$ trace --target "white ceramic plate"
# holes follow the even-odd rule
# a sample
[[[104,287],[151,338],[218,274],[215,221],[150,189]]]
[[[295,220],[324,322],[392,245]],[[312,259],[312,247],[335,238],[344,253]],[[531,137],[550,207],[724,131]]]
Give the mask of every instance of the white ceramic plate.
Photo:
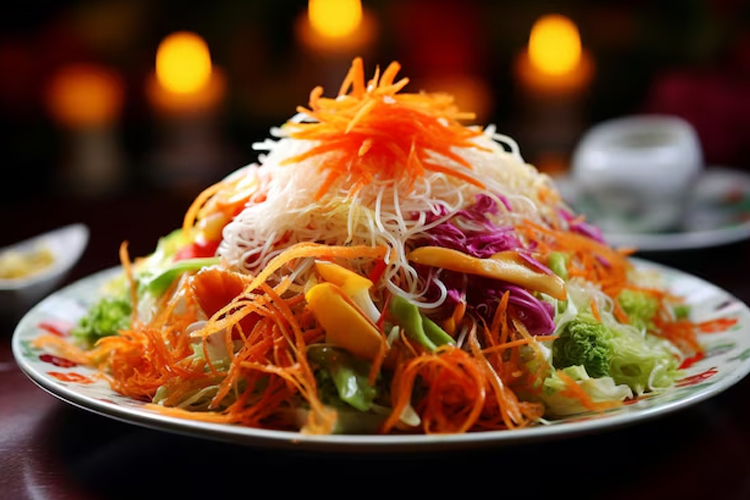
[[[683,224],[679,230],[668,232],[641,233],[633,232],[605,232],[604,236],[608,243],[615,246],[635,247],[641,251],[665,251],[698,249],[730,244],[750,238],[750,174],[742,171],[718,166],[713,166],[705,169],[688,201]],[[572,181],[566,176],[556,176],[555,182],[565,200],[579,212],[586,212],[586,208],[582,202]],[[588,220],[596,225],[596,213],[587,213]]]
[[[12,341],[13,353],[21,369],[40,387],[64,401],[105,416],[139,425],[184,434],[250,445],[320,451],[376,452],[425,451],[504,445],[575,436],[633,424],[681,409],[716,395],[740,381],[750,370],[750,309],[731,295],[700,279],[669,268],[635,259],[639,266],[657,269],[664,273],[673,292],[685,297],[693,309],[693,320],[700,321],[721,318],[737,318],[737,324],[727,331],[702,335],[701,340],[707,349],[705,358],[688,367],[675,387],[657,395],[602,413],[589,413],[530,428],[455,435],[413,435],[403,436],[349,435],[312,436],[291,432],[269,431],[223,424],[212,424],[165,416],[144,408],[143,404],[115,394],[104,381],[95,381],[93,370],[80,366],[65,366],[32,346],[31,341],[43,332],[39,325],[43,322],[74,323],[97,297],[100,285],[117,270],[105,271],[75,283],[46,298],[27,313],[17,326]],[[61,381],[65,377],[76,381]]]

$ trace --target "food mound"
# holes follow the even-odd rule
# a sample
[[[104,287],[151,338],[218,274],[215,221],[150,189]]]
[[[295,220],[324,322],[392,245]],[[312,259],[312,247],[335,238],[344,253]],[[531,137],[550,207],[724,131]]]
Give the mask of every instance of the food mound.
[[[635,266],[626,252],[608,246],[598,230],[564,203],[549,177],[523,161],[516,143],[493,128],[465,125],[474,115],[458,110],[451,95],[440,93],[407,93],[396,62],[366,80],[362,59],[356,58],[335,98],[324,97],[320,86],[311,92],[309,104],[258,145],[259,159],[203,191],[187,211],[182,226],[161,239],[152,254],[131,260],[124,243],[120,250],[122,268],[66,339],[50,336],[38,341],[78,362],[96,367],[114,390],[164,414],[203,421],[316,434],[347,433],[385,434],[452,433],[516,429],[583,412],[600,412],[675,385],[683,361],[701,353],[696,330],[679,298],[671,296],[658,274]]]

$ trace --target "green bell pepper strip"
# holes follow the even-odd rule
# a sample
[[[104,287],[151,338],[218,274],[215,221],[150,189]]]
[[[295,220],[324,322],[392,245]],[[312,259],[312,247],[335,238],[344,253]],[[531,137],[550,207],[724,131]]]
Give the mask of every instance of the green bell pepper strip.
[[[308,349],[307,353],[310,360],[327,370],[335,386],[340,400],[363,412],[370,410],[373,401],[377,393],[377,389],[369,383],[369,365],[357,360],[346,351],[330,347],[314,347]]]
[[[570,278],[567,270],[567,257],[564,253],[558,252],[551,252],[548,258],[548,267],[556,274],[561,278],[566,281]]]
[[[406,335],[419,343],[431,352],[434,352],[440,346],[447,344],[455,344],[454,339],[434,322],[420,313],[418,307],[410,302],[402,296],[397,295],[392,298],[389,308],[395,322],[405,331]]]
[[[160,296],[165,292],[176,278],[184,272],[196,270],[216,264],[221,260],[217,257],[201,258],[179,260],[157,274],[142,276],[138,278],[142,290],[154,296]]]

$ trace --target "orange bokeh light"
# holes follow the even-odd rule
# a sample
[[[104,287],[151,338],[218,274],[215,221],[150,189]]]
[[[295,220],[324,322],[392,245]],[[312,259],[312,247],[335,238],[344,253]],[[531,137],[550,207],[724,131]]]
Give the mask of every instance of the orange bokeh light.
[[[580,62],[582,50],[580,37],[578,29],[574,23],[566,17],[558,14],[551,14],[540,17],[534,24],[530,33],[528,51],[531,63],[543,73],[554,75],[564,74],[573,70]]]
[[[308,16],[311,25],[320,35],[331,38],[344,38],[355,32],[361,24],[363,16],[362,6],[360,0],[309,0],[308,5]]]
[[[226,91],[226,76],[222,70],[212,64],[210,52],[207,43],[197,34],[185,31],[179,31],[166,36],[159,45],[156,54],[155,72],[149,76],[146,82],[146,90],[148,98],[158,111],[182,115],[186,113],[200,113],[213,110],[221,103]]]
[[[567,17],[557,14],[549,14],[537,19],[530,32],[528,47],[519,55],[515,69],[523,91],[534,92],[539,96],[557,96],[563,94],[578,94],[587,88],[593,77],[594,71],[594,63],[590,53],[583,47],[577,26]]]
[[[177,32],[168,36],[159,44],[156,55],[156,73],[158,81],[169,91],[181,94],[195,93],[207,85],[211,77],[212,67],[210,53],[206,42],[198,35],[188,32]]]
[[[121,111],[124,98],[124,86],[120,77],[112,71],[101,66],[90,64],[77,64],[63,68],[54,75],[48,88],[47,101],[52,117],[61,124],[71,127],[92,127],[110,124],[116,121]]]

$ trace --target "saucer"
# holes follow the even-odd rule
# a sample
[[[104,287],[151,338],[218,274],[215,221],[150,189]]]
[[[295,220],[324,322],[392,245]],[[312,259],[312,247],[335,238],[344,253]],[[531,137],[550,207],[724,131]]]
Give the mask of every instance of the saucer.
[[[673,230],[661,232],[604,231],[603,237],[611,245],[621,247],[634,247],[641,252],[697,249],[725,245],[750,238],[750,173],[721,166],[707,166],[700,176],[686,204],[686,209],[680,226]],[[587,212],[581,201],[576,185],[570,176],[564,174],[552,177],[564,200],[577,211],[586,215],[588,222],[597,225],[596,212]]]

